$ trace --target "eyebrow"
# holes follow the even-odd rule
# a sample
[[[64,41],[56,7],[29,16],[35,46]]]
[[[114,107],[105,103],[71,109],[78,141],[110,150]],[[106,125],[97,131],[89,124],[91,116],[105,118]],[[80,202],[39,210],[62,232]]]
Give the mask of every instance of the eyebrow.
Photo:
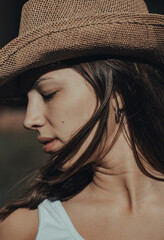
[[[47,80],[54,80],[54,78],[52,77],[42,77],[38,79],[37,79],[34,84],[34,86],[36,86],[41,82]]]

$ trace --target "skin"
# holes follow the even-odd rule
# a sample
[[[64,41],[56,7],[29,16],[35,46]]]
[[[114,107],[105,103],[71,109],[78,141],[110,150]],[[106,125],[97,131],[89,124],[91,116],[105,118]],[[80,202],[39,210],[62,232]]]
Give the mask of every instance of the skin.
[[[62,203],[76,229],[82,237],[88,240],[108,239],[115,240],[125,240],[140,239],[145,240],[149,239],[154,240],[164,240],[163,224],[164,214],[164,183],[154,180],[143,175],[136,164],[135,158],[129,142],[123,129],[112,148],[106,155],[95,173],[93,181],[82,191],[77,195],[71,199]],[[35,87],[28,92],[28,104],[24,124],[25,128],[37,131],[38,135],[51,138],[58,137],[59,139],[49,154],[64,145],[75,133],[79,129],[90,119],[96,108],[96,97],[92,88],[81,75],[69,68],[65,68],[47,73],[41,76]],[[37,210],[31,211],[23,209],[16,211],[7,218],[4,222],[0,224],[0,239],[5,240],[14,240],[25,239],[30,240],[35,239],[38,227],[38,215]],[[110,145],[120,125],[115,122],[115,117],[116,99],[111,95],[110,106],[110,114],[108,120],[108,138],[106,148]],[[74,162],[77,158],[86,148],[94,136],[97,127],[96,125],[92,132],[75,157],[69,163],[64,166],[66,168]],[[58,91],[49,101],[45,100],[43,96],[53,92]],[[121,98],[117,93],[117,99],[120,108],[124,107]],[[150,172],[159,177],[160,176],[149,167]],[[125,128],[128,133],[128,129],[125,118]],[[24,232],[19,230],[24,228]],[[30,223],[26,226],[27,221]]]

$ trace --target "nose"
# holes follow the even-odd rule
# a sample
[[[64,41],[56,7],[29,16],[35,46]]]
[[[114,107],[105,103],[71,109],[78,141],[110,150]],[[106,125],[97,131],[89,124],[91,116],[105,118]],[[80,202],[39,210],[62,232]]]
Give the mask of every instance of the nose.
[[[38,93],[32,92],[31,91],[28,95],[28,102],[27,106],[26,113],[23,125],[27,129],[35,130],[43,126],[44,126],[45,122],[44,111],[44,106],[41,100],[37,94]]]

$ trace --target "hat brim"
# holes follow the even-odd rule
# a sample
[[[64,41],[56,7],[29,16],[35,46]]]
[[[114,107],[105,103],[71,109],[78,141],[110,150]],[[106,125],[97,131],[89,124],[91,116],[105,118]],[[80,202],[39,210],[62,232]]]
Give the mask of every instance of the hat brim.
[[[164,63],[164,16],[157,14],[147,14],[128,14],[108,15],[106,14],[99,16],[86,17],[82,19],[77,19],[72,23],[66,19],[57,23],[52,22],[43,25],[39,28],[19,36],[0,50],[0,98],[17,98],[18,94],[16,90],[15,80],[23,73],[31,69],[60,61],[84,56],[103,55],[108,55],[112,57],[131,57],[136,58],[153,63],[162,67]]]

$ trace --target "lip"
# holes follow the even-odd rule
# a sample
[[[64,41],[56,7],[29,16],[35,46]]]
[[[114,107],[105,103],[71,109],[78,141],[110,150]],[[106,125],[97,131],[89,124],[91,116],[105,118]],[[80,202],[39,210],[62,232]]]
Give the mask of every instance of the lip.
[[[43,137],[38,137],[38,141],[42,144],[44,144],[43,149],[46,153],[50,152],[54,147],[55,146],[57,141],[58,141],[58,138],[57,137],[53,138]]]
[[[43,137],[38,137],[38,141],[42,144],[45,144],[57,138],[55,137],[56,138]]]

